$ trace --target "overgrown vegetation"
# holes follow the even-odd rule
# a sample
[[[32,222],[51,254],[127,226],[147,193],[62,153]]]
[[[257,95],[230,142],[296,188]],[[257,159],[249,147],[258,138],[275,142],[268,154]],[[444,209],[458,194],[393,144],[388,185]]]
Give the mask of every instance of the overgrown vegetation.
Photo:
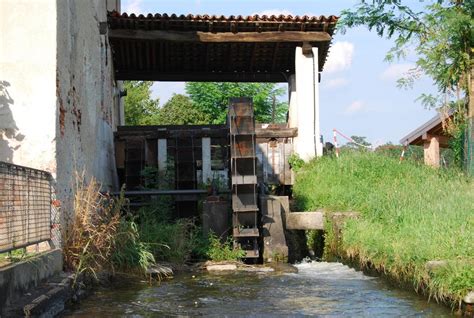
[[[240,261],[245,255],[245,251],[239,248],[233,249],[233,242],[230,236],[225,242],[221,242],[220,238],[211,232],[208,238],[208,247],[206,253],[207,256],[210,260],[218,262],[221,261]]]
[[[115,199],[101,193],[101,186],[93,177],[89,182],[85,182],[83,176],[78,176],[75,189],[74,208],[74,218],[67,222],[67,226],[63,232],[63,242],[64,262],[66,269],[76,272],[76,278],[80,273],[97,280],[100,272],[114,272],[119,271],[144,273],[150,265],[154,264],[155,260],[147,244],[141,241],[135,221],[130,215],[124,214],[124,196]]]
[[[163,261],[181,264],[197,260],[203,257],[202,248],[205,243],[201,233],[201,228],[196,225],[193,219],[181,219],[173,220],[171,216],[172,202],[170,198],[166,197],[161,197],[158,199],[153,200],[149,206],[144,207],[137,211],[138,219],[138,227],[140,235],[143,241],[147,242],[150,247],[153,254],[158,261]]]
[[[301,210],[324,209],[328,211],[356,211],[361,213],[361,219],[348,221],[344,227],[341,245],[337,246],[336,237],[330,230],[325,240],[326,248],[345,257],[356,259],[364,266],[370,266],[397,279],[413,282],[414,289],[426,292],[437,300],[449,300],[460,301],[474,285],[474,216],[474,182],[456,169],[438,170],[408,160],[401,163],[395,158],[372,152],[346,152],[339,159],[332,157],[325,157],[312,161],[301,168],[297,174],[293,192]],[[433,260],[442,260],[446,265],[429,271],[426,266],[427,262]]]

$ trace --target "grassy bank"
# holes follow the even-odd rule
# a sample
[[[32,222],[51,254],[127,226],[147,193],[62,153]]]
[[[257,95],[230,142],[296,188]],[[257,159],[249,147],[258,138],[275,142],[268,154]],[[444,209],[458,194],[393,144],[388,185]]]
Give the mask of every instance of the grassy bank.
[[[305,210],[323,209],[329,211],[358,211],[362,215],[360,219],[348,221],[344,229],[341,250],[345,257],[356,258],[364,265],[370,264],[378,270],[398,279],[412,282],[415,289],[424,291],[438,300],[449,300],[460,301],[468,291],[474,289],[474,182],[456,171],[440,171],[409,161],[399,164],[398,160],[376,153],[343,153],[342,158],[324,157],[304,165],[297,174],[294,190],[294,194],[300,209]],[[443,260],[443,266],[428,270],[426,263],[433,260]]]

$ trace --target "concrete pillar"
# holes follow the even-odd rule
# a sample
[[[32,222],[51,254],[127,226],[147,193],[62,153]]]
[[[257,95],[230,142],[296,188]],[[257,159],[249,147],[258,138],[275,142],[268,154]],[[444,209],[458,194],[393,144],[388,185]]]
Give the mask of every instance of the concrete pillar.
[[[263,258],[264,262],[286,262],[288,259],[288,246],[285,234],[285,221],[286,217],[289,213],[289,202],[287,196],[272,196],[260,196],[260,204],[262,219],[263,253]]]
[[[167,167],[167,140],[165,139],[158,139],[158,169],[161,173],[162,172],[166,171]]]
[[[212,180],[211,159],[211,140],[209,137],[205,137],[203,138],[202,139],[202,183],[205,184],[210,181]]]
[[[424,161],[426,165],[429,165],[438,168],[440,164],[440,157],[439,138],[436,136],[432,136],[426,135],[428,136],[423,136],[424,142]]]
[[[288,121],[289,127],[297,127],[298,125],[297,108],[298,110],[297,103],[296,81],[296,78],[294,74],[289,76],[288,83],[288,98],[289,98],[288,102],[289,108],[288,117]]]
[[[295,151],[303,160],[307,161],[316,156],[321,156],[323,147],[320,138],[319,109],[319,93],[318,52],[318,48],[312,48],[309,53],[303,54],[303,47],[297,47],[295,54],[295,69],[296,73],[294,79],[290,77],[289,85],[290,91],[290,100],[289,123],[290,127],[298,127],[298,137],[295,138]]]

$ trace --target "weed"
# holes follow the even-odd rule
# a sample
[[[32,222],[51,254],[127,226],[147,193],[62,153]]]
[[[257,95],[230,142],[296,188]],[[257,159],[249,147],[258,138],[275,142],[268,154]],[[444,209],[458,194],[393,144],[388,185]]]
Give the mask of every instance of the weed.
[[[221,261],[238,261],[242,259],[245,255],[245,251],[239,248],[233,249],[233,241],[230,236],[223,244],[219,238],[215,234],[211,232],[208,238],[209,246],[207,251],[207,255],[210,260],[218,262]]]
[[[154,259],[147,245],[141,241],[136,224],[130,216],[123,213],[125,199],[122,192],[119,198],[113,198],[100,192],[101,188],[100,184],[93,178],[87,184],[84,180],[84,175],[78,175],[75,189],[74,208],[74,215],[72,221],[67,224],[63,240],[64,244],[63,248],[65,269],[76,272],[76,279],[81,273],[98,281],[98,272],[108,271],[113,273],[117,270],[129,272],[136,272],[144,274],[149,266],[154,264]]]
[[[304,166],[304,160],[300,158],[297,154],[293,154],[288,158],[288,162],[291,168],[296,172]]]

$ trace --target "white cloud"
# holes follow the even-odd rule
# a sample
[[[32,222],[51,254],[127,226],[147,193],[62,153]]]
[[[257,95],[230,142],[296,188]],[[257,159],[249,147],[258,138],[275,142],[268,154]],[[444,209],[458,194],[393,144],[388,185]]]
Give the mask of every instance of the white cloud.
[[[388,67],[384,71],[379,77],[383,80],[388,80],[390,81],[399,79],[406,75],[407,75],[408,72],[416,67],[416,65],[408,63],[399,63],[397,64],[393,64]]]
[[[324,83],[324,88],[331,89],[342,87],[348,84],[350,82],[345,78],[333,78],[335,79],[331,79]]]
[[[125,12],[129,14],[132,13],[138,14],[142,13],[143,15],[143,9],[142,4],[143,6],[143,1],[141,0],[124,0],[122,4],[122,12]]]
[[[367,110],[366,105],[363,101],[357,100],[353,102],[344,110],[344,114],[349,115],[356,113],[365,111]]]
[[[185,94],[185,83],[183,82],[154,82],[154,83],[151,88],[153,98],[159,98],[160,100],[160,105],[164,104],[171,98],[173,94]]]
[[[269,9],[259,12],[253,14],[256,14],[261,16],[264,15],[269,16],[273,15],[277,16],[282,15],[292,15],[294,14],[290,11],[285,9]]]
[[[354,50],[354,46],[351,42],[343,41],[334,43],[330,49],[327,60],[324,67],[325,72],[332,73],[344,70],[349,68],[352,64],[352,59]]]

